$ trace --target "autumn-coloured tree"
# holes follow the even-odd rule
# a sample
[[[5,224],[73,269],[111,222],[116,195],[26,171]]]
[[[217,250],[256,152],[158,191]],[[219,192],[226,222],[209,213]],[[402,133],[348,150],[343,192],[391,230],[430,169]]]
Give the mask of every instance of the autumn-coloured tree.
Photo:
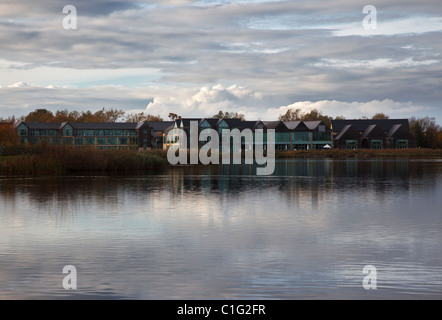
[[[372,118],[373,120],[380,119],[388,119],[391,118],[387,115],[383,113],[376,113]]]
[[[163,121],[163,120],[160,115],[156,115],[146,114],[143,112],[139,112],[141,113],[136,113],[130,114],[126,116],[126,122],[133,122],[152,121]]]
[[[436,142],[436,146],[438,149],[442,149],[442,130],[439,130],[439,132],[437,136]]]
[[[289,108],[285,114],[279,115],[279,118],[277,118],[281,121],[287,121],[285,122],[292,121],[297,121],[301,120],[301,109],[295,109]]]
[[[5,146],[11,146],[18,145],[20,142],[20,138],[18,134],[17,129],[14,127],[15,119],[14,117],[4,120],[0,119],[0,147]]]
[[[314,109],[309,112],[302,115],[301,118],[302,121],[323,121],[326,126],[330,128],[331,126],[331,122],[332,118],[326,115],[323,115],[322,112],[321,112],[316,109]]]
[[[55,115],[50,111],[46,109],[37,109],[24,117],[24,121],[29,122],[116,122],[124,117],[125,113],[123,110],[119,109],[109,108],[111,109],[102,108],[102,109],[94,113],[89,110],[80,112],[76,111],[60,110],[56,111]]]
[[[409,122],[410,124],[410,130],[416,140],[417,146],[423,148],[437,148],[437,141],[440,130],[440,128],[437,124],[435,118],[427,117],[420,118],[412,117]]]
[[[221,109],[218,113],[218,114],[212,116],[213,119],[238,119],[242,121],[245,121],[245,117],[244,114],[236,112],[236,113],[223,112]]]
[[[31,112],[25,117],[24,121],[29,122],[49,122],[54,118],[54,114],[50,111],[46,109],[36,109],[35,111]]]

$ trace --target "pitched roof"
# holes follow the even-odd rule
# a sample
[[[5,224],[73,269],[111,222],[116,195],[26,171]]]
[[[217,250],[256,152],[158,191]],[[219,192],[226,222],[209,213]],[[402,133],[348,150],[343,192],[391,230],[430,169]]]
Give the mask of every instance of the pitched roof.
[[[137,129],[142,126],[145,122],[137,123],[113,123],[105,122],[107,123],[93,122],[85,122],[81,123],[69,123],[72,127],[73,129],[80,130],[133,130]]]
[[[302,122],[303,121],[284,121],[284,123],[288,129],[293,130],[297,128]]]
[[[169,127],[173,126],[174,122],[175,121],[146,121],[146,122],[153,130],[158,131],[163,131],[169,128]]]
[[[182,126],[181,125],[181,123],[186,127],[190,126],[190,124],[193,120],[194,121],[198,122],[199,125],[202,120],[204,120],[201,118],[183,118],[179,119],[176,119],[175,122],[176,122],[178,127]]]
[[[228,127],[238,128],[242,126],[244,124],[242,123],[247,121],[242,121],[241,119],[220,119],[223,120],[230,126]],[[252,122],[254,122],[253,120]]]
[[[283,122],[281,121],[262,121],[262,122],[268,130],[269,129],[276,129],[281,123],[285,126]]]
[[[318,121],[303,121],[306,126],[311,130],[315,130],[320,124],[322,124],[324,123],[320,120],[316,120]]]
[[[370,135],[370,133],[374,130],[377,125],[375,124],[371,124],[373,125],[369,125],[363,134],[363,136],[361,137],[365,138]]]
[[[335,140],[338,140],[350,130],[351,127],[352,129],[352,125],[350,124],[349,124],[345,126],[336,137]]]
[[[21,122],[25,125],[30,129],[33,130],[55,130],[60,129],[62,123],[58,122]]]
[[[256,126],[259,121],[241,121],[240,128],[242,130],[247,129],[251,129],[253,130]]]
[[[392,137],[402,126],[402,124],[395,124],[397,125],[393,125],[387,135],[388,137]]]
[[[399,124],[403,125],[405,128],[409,128],[409,123],[408,119],[363,119],[359,120],[355,119],[354,120],[348,119],[350,120],[332,120],[332,131],[337,132],[342,131],[345,126],[349,124],[353,125],[357,130],[364,133],[368,126],[372,125],[376,125],[380,127],[384,131],[389,131],[394,125]]]

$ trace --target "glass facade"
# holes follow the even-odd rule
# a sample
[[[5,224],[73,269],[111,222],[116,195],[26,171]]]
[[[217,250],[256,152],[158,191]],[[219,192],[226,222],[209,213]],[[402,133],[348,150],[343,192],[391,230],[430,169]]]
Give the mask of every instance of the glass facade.
[[[36,129],[29,129],[22,123],[17,129],[23,143],[36,144],[40,142],[45,142],[57,145],[77,146],[78,147],[83,146],[96,147],[104,150],[119,148],[126,148],[130,146],[138,146],[138,133],[136,129],[110,129],[106,130],[96,129],[74,129],[68,124],[59,129],[50,129],[46,128]],[[147,133],[149,129],[143,129],[142,132]]]

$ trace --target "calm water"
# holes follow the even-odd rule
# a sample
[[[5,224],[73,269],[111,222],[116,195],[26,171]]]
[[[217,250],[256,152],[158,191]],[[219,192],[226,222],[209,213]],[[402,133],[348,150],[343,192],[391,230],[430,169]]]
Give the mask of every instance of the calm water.
[[[442,162],[438,160],[401,160],[338,161],[324,160],[278,160],[275,175],[268,177],[254,176],[255,170],[249,166],[211,167],[176,167],[150,174],[126,176],[73,176],[61,178],[0,178],[0,299],[78,298],[141,299],[442,299]],[[63,269],[67,265],[74,265],[77,270],[78,289],[69,291],[62,289]],[[362,285],[364,265],[374,265],[377,271],[377,290],[365,290]]]

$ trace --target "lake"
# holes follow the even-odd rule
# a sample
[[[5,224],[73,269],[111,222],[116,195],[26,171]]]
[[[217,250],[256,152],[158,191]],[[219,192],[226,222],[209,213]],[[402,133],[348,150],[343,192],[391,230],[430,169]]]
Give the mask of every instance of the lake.
[[[273,176],[255,176],[256,168],[250,165],[169,167],[162,171],[127,175],[74,175],[63,177],[0,178],[0,299],[372,299],[442,299],[442,160],[341,160],[278,159]],[[63,268],[68,265],[75,266],[77,290],[66,290],[63,286],[64,277]],[[362,284],[368,275],[375,287],[367,288]],[[374,266],[376,273],[363,273],[366,265]]]

